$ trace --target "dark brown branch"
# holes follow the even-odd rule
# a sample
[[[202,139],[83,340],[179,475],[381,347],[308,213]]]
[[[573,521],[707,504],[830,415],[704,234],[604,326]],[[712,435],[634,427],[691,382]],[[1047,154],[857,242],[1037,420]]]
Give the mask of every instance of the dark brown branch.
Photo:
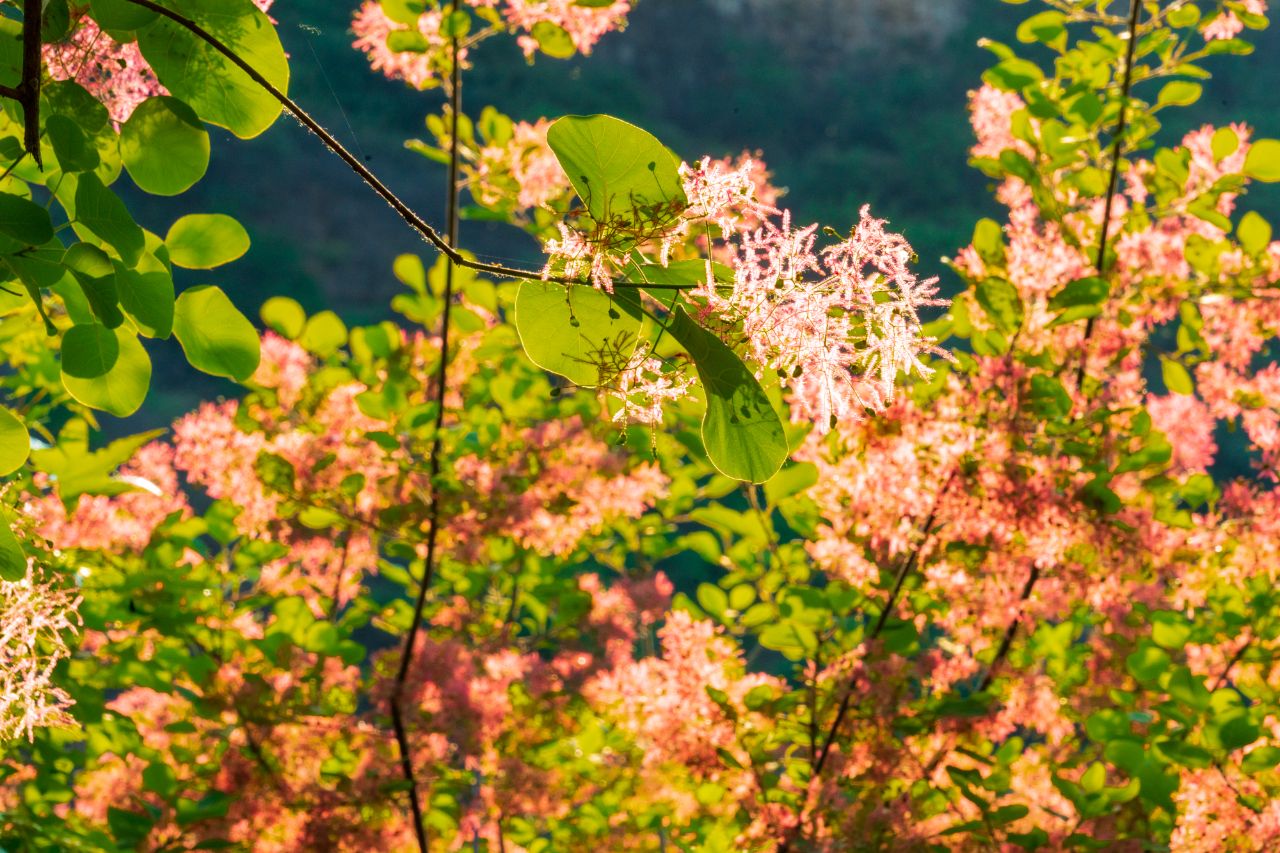
[[[417,593],[412,621],[405,639],[400,662],[390,700],[390,710],[400,758],[401,768],[407,783],[416,837],[421,853],[428,853],[428,843],[409,742],[401,705],[405,683],[415,655],[417,637],[421,630],[427,593],[433,580],[440,523],[438,481],[441,471],[440,457],[444,424],[451,313],[453,298],[455,262],[454,254],[450,254],[446,272],[440,328],[439,360],[435,384],[437,406],[429,460],[431,496],[423,573]],[[447,247],[457,246],[459,234],[459,136],[457,131],[461,107],[460,39],[455,35],[451,39],[450,113],[450,156],[446,205]],[[453,0],[451,9],[456,12],[458,0]]]
[[[412,228],[455,265],[502,278],[525,280],[544,280],[567,285],[584,284],[581,280],[558,276],[545,277],[539,272],[470,260],[448,240],[414,211],[308,113],[268,80],[249,63],[195,21],[152,0],[127,0],[127,2],[150,10],[174,22],[211,46],[241,70],[276,100],[299,122],[318,137],[327,148],[341,159]],[[616,281],[613,287],[642,288],[653,290],[685,290],[693,286]],[[40,0],[24,0],[29,4],[34,2],[38,6]]]
[[[935,520],[942,500],[957,475],[953,470],[939,490],[929,514],[922,527],[922,540],[898,569],[888,598],[878,617],[875,626],[865,642],[871,642],[878,638],[895,607],[907,578],[918,563],[921,552],[934,531]],[[856,683],[851,677],[843,693],[835,718],[827,732],[822,747],[813,763],[811,779],[820,776],[850,707]],[[794,838],[794,832],[781,840],[777,853],[788,853]],[[816,706],[810,713],[816,715]],[[814,739],[811,732],[811,745]]]
[[[978,688],[978,692],[983,692],[992,684],[996,670],[1007,656],[1022,620],[1022,614],[1018,613],[1007,627],[996,654],[988,668]],[[1033,566],[1019,599],[1019,609],[1028,600],[1040,576],[1040,567]]]
[[[997,669],[1007,656],[1022,620],[1022,615],[1018,614],[1007,627],[996,654],[983,677],[978,688],[979,693],[988,689],[993,681]],[[944,745],[938,749],[928,763],[924,766],[921,778],[925,780],[931,778],[939,763],[949,753],[950,748]],[[1020,606],[1028,599],[1040,577],[1039,567],[1033,567],[1025,584],[1019,599]]]
[[[1226,664],[1212,689],[1216,691],[1224,685],[1231,671],[1236,664],[1240,662],[1251,645],[1251,641],[1245,641]]]
[[[1133,81],[1133,74],[1138,36],[1138,21],[1141,9],[1141,0],[1131,0],[1127,29],[1128,36],[1125,65],[1116,130],[1113,138],[1108,188],[1101,225],[1101,232],[1095,266],[1099,277],[1105,276],[1106,253],[1108,245],[1110,223],[1114,202],[1118,187],[1119,170],[1128,114],[1127,108]],[[1089,349],[1088,344],[1095,327],[1096,317],[1090,317],[1087,321],[1083,338],[1080,346],[1081,360],[1076,377],[1076,388],[1081,389],[1087,366]]]
[[[43,167],[40,145],[40,101],[42,66],[42,0],[23,0],[23,56],[20,83],[16,86],[0,86],[0,96],[16,101],[22,106],[24,123],[24,147],[26,152],[32,156],[38,167]]]

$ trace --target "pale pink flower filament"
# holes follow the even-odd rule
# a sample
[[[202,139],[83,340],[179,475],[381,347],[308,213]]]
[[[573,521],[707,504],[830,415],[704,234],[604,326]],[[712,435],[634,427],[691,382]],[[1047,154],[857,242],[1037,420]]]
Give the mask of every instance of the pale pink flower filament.
[[[43,579],[30,564],[25,577],[16,581],[0,581],[0,743],[24,735],[31,740],[37,727],[71,724],[72,720],[66,711],[72,704],[71,696],[53,683],[53,672],[58,663],[70,655],[66,635],[76,633],[79,622],[77,610],[81,600],[67,590],[57,588]]]

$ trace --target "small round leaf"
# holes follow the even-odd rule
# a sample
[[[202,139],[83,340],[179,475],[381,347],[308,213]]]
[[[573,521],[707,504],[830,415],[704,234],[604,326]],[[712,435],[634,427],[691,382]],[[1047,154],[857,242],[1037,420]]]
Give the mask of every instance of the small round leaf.
[[[117,336],[109,329],[98,322],[72,326],[64,335],[62,345],[62,371],[64,375],[80,379],[94,379],[104,376],[115,366],[120,354]]]
[[[62,381],[65,388],[79,402],[119,417],[126,417],[136,412],[144,401],[149,387],[152,369],[150,358],[139,341],[136,333],[124,326],[111,330],[95,325],[75,326],[64,336]],[[76,329],[90,329],[95,339],[92,346],[98,350],[106,346],[104,333],[110,336],[114,345],[115,355],[106,371],[95,376],[76,376],[68,370],[66,341]],[[85,348],[91,346],[86,339]]]
[[[172,97],[153,97],[139,105],[121,129],[120,152],[126,168],[137,186],[148,193],[165,196],[177,195],[187,190],[203,177],[209,164],[210,139],[194,111],[182,101]]]
[[[222,290],[213,286],[201,286],[187,289],[177,299],[173,329],[191,365],[204,372],[238,381],[247,380],[257,369],[260,358],[260,345],[258,333]]]
[[[265,302],[260,310],[260,317],[265,324],[279,334],[291,340],[297,338],[302,332],[307,320],[305,311],[297,301],[287,297],[273,297]]]
[[[165,243],[169,250],[171,262],[177,266],[190,269],[211,269],[231,262],[243,256],[250,248],[250,238],[243,226],[232,217],[222,214],[190,214],[177,220],[166,235]]]

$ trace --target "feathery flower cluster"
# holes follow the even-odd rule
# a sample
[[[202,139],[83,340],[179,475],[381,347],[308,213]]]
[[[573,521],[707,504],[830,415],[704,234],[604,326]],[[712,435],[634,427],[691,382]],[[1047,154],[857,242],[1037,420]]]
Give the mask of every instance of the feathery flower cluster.
[[[523,547],[543,553],[563,556],[572,552],[587,534],[598,531],[608,520],[620,517],[636,517],[648,510],[664,492],[667,481],[657,466],[649,463],[625,471],[626,456],[615,453],[589,432],[577,416],[561,421],[551,421],[505,436],[502,443],[511,449],[506,462],[498,464],[471,454],[455,462],[455,473],[468,491],[450,517],[449,528],[463,549],[476,549],[487,536],[509,537]]]
[[[726,236],[735,277],[729,286],[708,279],[690,294],[702,302],[701,318],[722,325],[726,335],[741,335],[758,373],[775,372],[789,392],[793,421],[812,421],[821,432],[839,421],[859,418],[866,409],[881,410],[892,401],[898,374],[931,375],[932,369],[920,359],[924,353],[939,352],[923,334],[920,309],[946,303],[936,297],[936,277],[920,281],[908,267],[915,255],[904,237],[884,230],[885,221],[873,218],[865,205],[858,224],[844,242],[816,251],[817,224],[795,231],[787,211],[752,231],[744,230]],[[699,213],[719,218],[728,214],[722,208]],[[704,190],[701,198],[716,198]]]
[[[382,72],[388,79],[404,81],[418,90],[437,85],[450,73],[451,63],[449,52],[450,40],[441,33],[445,13],[437,8],[427,10],[420,15],[415,26],[400,24],[387,16],[379,0],[366,0],[356,12],[352,22],[352,32],[356,37],[353,46],[367,55],[373,70]],[[394,33],[404,33],[413,38],[420,38],[422,43],[407,50],[395,50],[388,41]],[[466,50],[460,50],[459,61],[466,69]]]
[[[45,45],[42,50],[49,73],[56,80],[71,80],[81,85],[106,107],[113,122],[118,126],[127,120],[139,104],[151,97],[168,94],[141,53],[136,42],[118,43],[102,30],[94,19],[84,16],[64,41]]]
[[[508,203],[513,195],[519,208],[547,207],[554,201],[565,196],[571,188],[567,177],[547,143],[547,132],[551,123],[545,118],[533,123],[519,121],[512,126],[511,138],[501,145],[486,145],[477,153],[474,173],[467,186],[480,204],[490,206]]]
[[[693,378],[680,371],[664,371],[662,361],[644,354],[638,354],[631,364],[619,373],[608,392],[622,404],[613,417],[614,422],[656,425],[663,423],[663,406],[686,396],[693,384]]]
[[[968,92],[970,117],[977,141],[970,150],[973,157],[998,158],[1002,150],[1011,149],[1026,155],[1033,153],[1030,144],[1015,138],[1012,132],[1012,116],[1026,105],[1016,93],[1005,91],[985,83],[980,89]]]
[[[681,162],[679,172],[688,202],[682,233],[687,233],[689,221],[705,220],[716,222],[724,235],[740,231],[739,221],[748,220],[757,225],[762,224],[762,217],[779,213],[775,206],[776,192],[773,199],[762,198],[760,193],[770,187],[763,164],[744,154],[736,163],[726,158],[715,160],[705,155],[695,168]],[[674,235],[669,235],[666,243],[674,242]]]
[[[70,696],[53,682],[53,672],[58,663],[70,655],[66,636],[77,631],[79,598],[70,591],[51,584],[29,563],[25,577],[15,581],[0,580],[0,743],[25,735],[31,740],[37,727],[69,724],[73,721],[65,711],[73,704]]]
[[[1246,27],[1233,9],[1222,10],[1206,24],[1202,30],[1202,35],[1207,41],[1232,39],[1241,33]],[[1242,0],[1242,11],[1251,15],[1265,15],[1268,8],[1268,0]]]
[[[695,168],[683,163],[679,170],[688,204],[678,221],[665,228],[656,243],[659,261],[666,266],[677,252],[703,258],[707,270],[701,282],[685,294],[697,306],[697,319],[747,356],[758,377],[774,373],[787,390],[794,422],[811,421],[823,432],[840,420],[860,418],[865,410],[881,410],[892,401],[899,374],[930,376],[932,370],[922,357],[942,353],[923,333],[921,309],[947,304],[937,297],[937,277],[921,280],[909,269],[915,255],[904,237],[885,230],[885,221],[871,217],[868,205],[860,210],[860,220],[845,241],[820,249],[816,247],[818,224],[793,229],[789,211],[774,208],[778,193],[767,184],[767,174],[755,159],[744,156],[734,163],[704,157]],[[559,235],[543,245],[549,259],[543,271],[544,279],[557,269],[570,279],[589,274],[593,286],[611,293],[614,273],[626,259],[562,222]],[[733,281],[718,280],[715,261],[732,267]],[[719,242],[709,233],[712,227],[719,230]]]
[[[574,279],[588,275],[593,286],[608,293],[613,293],[613,283],[614,275],[612,267],[618,260],[608,250],[593,243],[582,233],[561,222],[556,224],[561,237],[548,239],[544,245],[544,251],[549,257],[542,271],[543,280],[547,280],[558,269],[565,278]]]
[[[395,455],[386,453],[367,442],[367,434],[387,425],[360,412],[355,398],[367,388],[355,383],[333,389],[301,418],[301,411],[284,410],[281,420],[264,423],[264,432],[244,432],[237,423],[237,403],[207,404],[174,424],[175,466],[212,497],[229,501],[240,509],[235,524],[245,535],[289,543],[290,554],[263,569],[263,586],[279,594],[302,595],[319,611],[322,597],[334,596],[342,604],[358,591],[361,576],[376,565],[376,549],[371,531],[357,526],[336,539],[281,516],[282,505],[293,496],[341,496],[345,510],[357,518],[365,518],[386,500],[404,500],[419,483],[415,478],[399,479]],[[263,453],[274,455],[290,464],[297,476],[289,494],[281,494],[258,477],[257,463]],[[259,375],[286,375],[307,358],[294,346],[277,342],[264,347],[264,358],[279,358],[259,368]],[[359,489],[343,491],[343,484],[351,475],[359,478]],[[291,386],[284,384],[277,387],[288,392]]]
[[[693,619],[686,611],[672,611],[658,633],[664,655],[630,662],[615,670],[602,674],[586,687],[587,696],[637,737],[645,752],[645,764],[656,767],[671,762],[711,771],[719,768],[718,750],[736,748],[734,723],[721,707],[708,695],[708,689],[724,692],[740,713],[747,713],[741,699],[756,686],[781,686],[780,680],[761,674],[746,673],[740,648],[723,637],[723,630],[710,621]]]
[[[352,31],[356,37],[353,46],[367,55],[373,69],[394,80],[402,80],[420,90],[437,85],[451,72],[450,39],[444,34],[445,10],[432,7],[421,14],[414,25],[401,24],[388,17],[378,0],[365,0],[353,18]],[[465,0],[471,8],[489,10],[489,16],[499,11],[510,30],[519,31],[517,42],[530,59],[539,49],[542,30],[548,27],[571,40],[575,50],[585,56],[606,33],[624,28],[630,9],[630,0],[616,0],[610,3],[580,3],[575,0]],[[388,41],[395,33],[405,33],[406,44],[398,49]],[[463,68],[467,68],[465,48],[458,55]]]
[[[474,6],[495,8],[501,5],[503,15],[512,27],[524,31],[516,40],[527,57],[532,57],[539,47],[536,28],[542,25],[553,25],[567,33],[579,53],[588,56],[597,42],[606,34],[624,27],[631,8],[631,0],[613,0],[613,2],[584,4],[573,0],[469,0]]]

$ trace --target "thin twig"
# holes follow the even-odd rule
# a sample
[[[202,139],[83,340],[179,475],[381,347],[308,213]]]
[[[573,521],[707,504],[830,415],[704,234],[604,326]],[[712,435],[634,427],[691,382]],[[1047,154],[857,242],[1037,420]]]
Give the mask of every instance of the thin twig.
[[[29,152],[25,150],[15,159],[13,163],[8,166],[0,176],[0,181],[7,179],[12,172],[18,167],[28,154]]]
[[[1117,192],[1122,149],[1128,114],[1127,107],[1133,80],[1133,73],[1138,36],[1138,21],[1141,9],[1141,0],[1131,0],[1127,29],[1128,34],[1125,65],[1116,130],[1113,139],[1108,188],[1101,225],[1101,232],[1095,267],[1099,276],[1104,276],[1110,223],[1114,201]],[[1089,317],[1080,346],[1081,360],[1076,377],[1076,388],[1081,389],[1084,381],[1089,355],[1088,344],[1095,327],[1096,317]]]
[[[1218,690],[1223,686],[1235,665],[1240,662],[1251,645],[1251,639],[1241,645],[1224,667],[1215,684],[1213,690]]]
[[[998,667],[1008,654],[1022,619],[1022,613],[1017,613],[1008,625],[995,655],[978,687],[978,692],[984,692],[991,684]],[[1029,598],[1040,576],[1040,570],[1038,566],[1033,566],[1019,598],[1019,610]]]
[[[440,353],[436,376],[437,407],[429,460],[431,496],[423,573],[417,594],[412,621],[404,643],[400,664],[390,698],[390,709],[403,773],[407,782],[416,836],[421,853],[428,853],[427,837],[407,733],[402,714],[401,704],[405,683],[414,658],[417,637],[421,629],[427,593],[433,580],[440,522],[438,478],[441,472],[440,460],[446,403],[450,324],[454,282],[455,254],[452,249],[458,242],[459,220],[458,212],[459,136],[457,130],[461,107],[461,79],[459,39],[456,35],[451,38],[450,116],[451,123],[450,154],[446,207],[447,245],[453,254],[448,254],[440,329]],[[458,0],[453,0],[451,9],[456,12]]]

